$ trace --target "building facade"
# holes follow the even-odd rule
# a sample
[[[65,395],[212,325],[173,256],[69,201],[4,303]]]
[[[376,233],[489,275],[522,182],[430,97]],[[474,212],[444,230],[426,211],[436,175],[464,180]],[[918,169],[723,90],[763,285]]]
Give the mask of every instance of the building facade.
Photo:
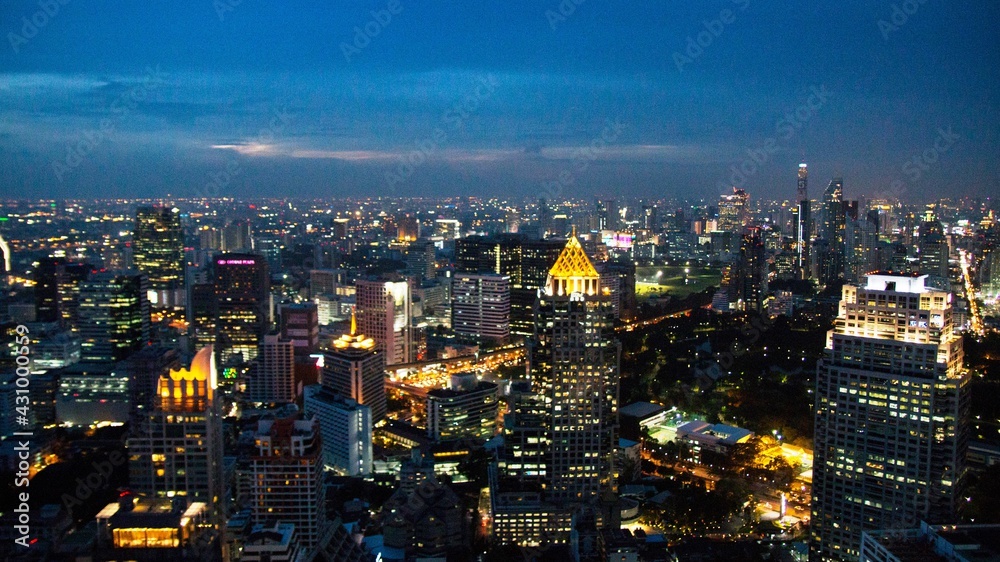
[[[133,491],[159,498],[186,497],[189,502],[203,502],[218,515],[223,511],[222,452],[222,424],[216,390],[218,380],[211,346],[200,349],[188,369],[171,370],[158,381],[153,411],[146,413],[140,420],[128,441],[130,485]]]
[[[507,339],[510,334],[511,288],[509,275],[487,274],[456,274],[453,279],[452,292],[452,328],[456,334],[472,338],[478,341],[501,342]]]
[[[410,285],[404,281],[367,280],[359,279],[356,283],[356,295],[358,322],[362,333],[366,334],[373,338],[377,348],[385,353],[385,365],[393,365],[415,361],[415,353],[412,329],[412,301]]]
[[[524,545],[565,542],[569,537],[565,527],[567,517],[581,516],[601,523],[610,522],[617,489],[614,462],[618,438],[619,343],[613,337],[613,313],[608,294],[600,285],[600,277],[574,234],[550,270],[545,288],[537,293],[534,334],[528,341],[528,373],[531,390],[512,396],[511,411],[505,419],[504,446],[491,478],[492,517],[496,541]],[[544,521],[541,528],[531,526],[528,521]]]
[[[863,530],[914,527],[921,521],[952,522],[964,478],[969,419],[969,374],[963,370],[962,340],[952,327],[952,294],[925,286],[926,276],[870,274],[863,285],[844,285],[839,317],[827,338],[826,352],[817,369],[815,420],[815,446],[811,533],[811,560],[857,560]]]

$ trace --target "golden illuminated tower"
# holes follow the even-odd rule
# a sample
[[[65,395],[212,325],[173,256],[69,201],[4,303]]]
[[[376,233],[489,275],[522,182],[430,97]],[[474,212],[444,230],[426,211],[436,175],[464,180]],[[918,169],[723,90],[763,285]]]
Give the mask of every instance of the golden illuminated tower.
[[[186,497],[189,502],[196,501],[203,502],[222,513],[222,438],[217,396],[217,377],[212,346],[206,346],[196,354],[189,369],[171,370],[160,378],[157,385],[157,396],[153,411],[145,415],[128,441],[130,484],[133,491],[156,497]]]
[[[614,315],[609,292],[600,285],[600,276],[573,233],[549,273],[546,285],[538,293],[534,311],[534,332],[528,343],[530,391],[514,397],[504,428],[505,448],[498,462],[493,489],[493,537],[499,542],[525,545],[565,542],[569,537],[568,521],[581,516],[594,520],[598,525],[610,524],[611,514],[606,508],[617,490],[613,457],[618,440],[619,342],[613,338]]]
[[[322,385],[334,393],[353,400],[371,409],[372,425],[377,424],[385,418],[387,410],[385,387],[385,353],[377,349],[373,339],[358,332],[355,312],[352,310],[350,334],[345,334],[333,341],[331,347],[324,353],[324,364],[321,380]]]

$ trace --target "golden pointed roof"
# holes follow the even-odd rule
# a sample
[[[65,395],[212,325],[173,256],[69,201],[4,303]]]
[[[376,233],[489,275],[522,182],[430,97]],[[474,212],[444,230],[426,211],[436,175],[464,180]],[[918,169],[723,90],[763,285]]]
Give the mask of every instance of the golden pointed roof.
[[[332,345],[339,350],[344,350],[349,348],[354,349],[369,350],[375,347],[373,339],[357,333],[357,323],[355,309],[353,306],[352,308],[350,330],[350,334],[343,334],[340,338],[333,340]]]
[[[176,370],[170,369],[168,376],[169,378],[176,381],[187,380],[210,381],[214,389],[216,382],[216,378],[213,349],[213,345],[207,345],[198,352],[193,359],[190,368],[183,368]]]
[[[585,278],[599,278],[599,274],[584,251],[575,234],[575,229],[569,240],[548,274],[554,279]]]

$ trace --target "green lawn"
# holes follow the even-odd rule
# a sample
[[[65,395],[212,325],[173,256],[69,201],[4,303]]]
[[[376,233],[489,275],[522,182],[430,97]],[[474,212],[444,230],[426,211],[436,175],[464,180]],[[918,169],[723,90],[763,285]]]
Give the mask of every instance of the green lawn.
[[[641,297],[647,297],[659,294],[669,294],[675,297],[682,298],[692,293],[700,292],[711,286],[719,286],[721,279],[721,272],[718,268],[690,266],[664,266],[660,267],[638,267],[636,274],[636,294]],[[658,277],[658,272],[662,272]]]

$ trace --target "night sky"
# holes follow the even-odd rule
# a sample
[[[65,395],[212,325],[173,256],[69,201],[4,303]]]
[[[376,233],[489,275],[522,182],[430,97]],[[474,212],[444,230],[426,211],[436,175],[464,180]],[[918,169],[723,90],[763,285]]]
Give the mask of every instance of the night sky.
[[[716,197],[735,182],[757,198],[792,198],[798,162],[808,162],[813,197],[836,175],[845,177],[845,197],[889,193],[914,201],[968,194],[1000,194],[1000,2],[927,0],[800,3],[754,0],[644,2],[587,0],[430,2],[394,1],[266,2],[259,0],[147,1],[3,0],[0,8],[0,192],[2,197],[253,196],[462,195],[563,196]]]

